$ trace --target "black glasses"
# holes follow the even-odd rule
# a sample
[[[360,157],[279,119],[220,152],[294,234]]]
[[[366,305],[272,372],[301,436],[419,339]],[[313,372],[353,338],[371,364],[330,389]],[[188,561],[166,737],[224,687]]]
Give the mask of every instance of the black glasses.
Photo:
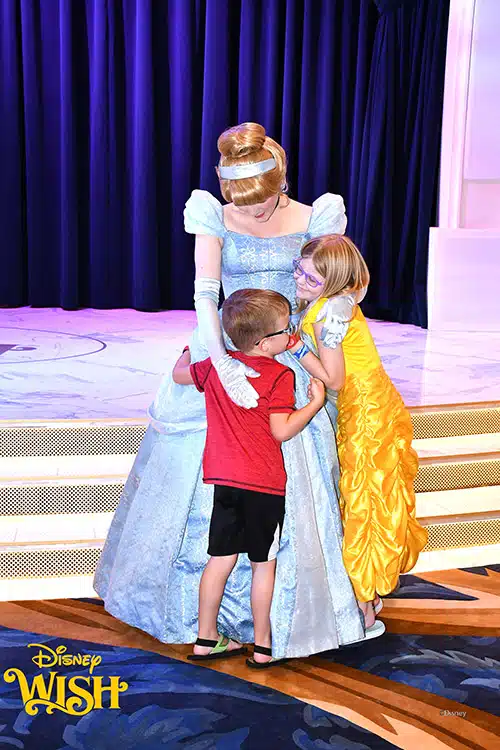
[[[263,336],[260,340],[255,343],[256,347],[263,339],[283,334],[287,334],[290,336],[294,334],[297,326],[290,322],[288,326],[284,329]]]
[[[299,276],[304,276],[307,284],[313,288],[316,288],[322,286],[324,282],[321,282],[313,276],[305,272],[300,264],[300,260],[301,259],[297,258],[292,261],[294,272],[296,274]]]

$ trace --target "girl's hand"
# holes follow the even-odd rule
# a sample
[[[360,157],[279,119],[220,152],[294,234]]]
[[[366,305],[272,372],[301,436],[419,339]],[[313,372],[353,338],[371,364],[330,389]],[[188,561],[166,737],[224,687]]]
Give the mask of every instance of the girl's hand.
[[[310,402],[316,402],[322,405],[324,401],[325,397],[325,387],[322,381],[316,378],[312,377],[309,384],[307,394]]]

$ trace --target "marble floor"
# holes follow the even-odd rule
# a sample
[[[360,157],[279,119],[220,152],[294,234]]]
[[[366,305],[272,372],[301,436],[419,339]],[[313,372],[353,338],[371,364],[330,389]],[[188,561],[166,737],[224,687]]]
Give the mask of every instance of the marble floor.
[[[195,313],[190,311],[171,311],[147,313],[130,310],[83,310],[39,309],[28,308],[0,309],[0,420],[143,418],[164,373],[170,369],[188,340],[195,323]],[[431,332],[412,326],[371,320],[370,326],[387,371],[409,406],[500,401],[500,334],[471,332]]]

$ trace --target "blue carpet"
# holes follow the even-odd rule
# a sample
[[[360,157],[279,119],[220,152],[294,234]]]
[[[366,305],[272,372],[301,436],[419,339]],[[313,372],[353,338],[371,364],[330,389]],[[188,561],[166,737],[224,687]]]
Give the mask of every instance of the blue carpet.
[[[322,654],[328,660],[444,697],[457,702],[500,716],[500,638],[491,637],[432,635],[404,635],[387,633],[381,638],[371,640],[359,647],[347,648]]]
[[[321,654],[325,659],[415,688],[500,716],[500,637],[473,635],[447,635],[445,625],[438,625],[435,633],[424,635],[387,633],[381,638],[371,640],[363,644]],[[400,580],[400,589],[388,599],[415,600],[415,607],[421,606],[425,609],[425,600],[455,601],[467,607],[467,602],[476,602],[481,595],[480,590],[477,597],[456,591],[453,587],[426,581],[414,575],[403,575]],[[500,565],[460,569],[476,576],[488,577],[488,571],[500,573]],[[471,589],[474,583],[468,580],[463,582]],[[453,610],[449,622],[453,624]],[[429,610],[430,623],[433,610]],[[471,632],[477,627],[472,623]]]
[[[390,743],[344,719],[310,706],[276,691],[210,670],[145,651],[71,640],[0,628],[0,655],[3,678],[0,689],[0,746],[25,750],[207,750],[278,750],[290,748],[305,750],[381,750],[396,747]],[[49,713],[46,706],[41,706],[37,715],[29,717],[23,708],[18,681],[8,684],[5,680],[5,672],[10,666],[24,671],[29,681],[40,672],[48,677],[49,668],[38,668],[31,659],[40,649],[26,647],[32,642],[54,649],[66,645],[68,654],[89,654],[102,657],[102,662],[93,673],[100,676],[118,675],[130,686],[119,698],[120,709],[109,709],[105,693],[102,710],[94,708],[84,716],[71,716],[59,710]],[[53,667],[64,676],[89,675],[88,668],[80,666]]]

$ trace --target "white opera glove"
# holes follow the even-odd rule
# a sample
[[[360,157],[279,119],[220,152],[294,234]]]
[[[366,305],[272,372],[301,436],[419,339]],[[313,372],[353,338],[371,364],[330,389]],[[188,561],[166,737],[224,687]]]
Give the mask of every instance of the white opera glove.
[[[230,357],[225,348],[220,321],[217,308],[219,299],[220,281],[212,278],[195,279],[195,292],[194,299],[201,339],[205,345],[222,384],[226,392],[233,402],[242,407],[249,409],[257,406],[259,395],[248,381],[247,377],[258,378],[260,374],[243,363]]]
[[[259,395],[252,385],[248,382],[247,378],[252,377],[252,378],[261,377],[259,373],[250,367],[226,354],[214,364],[220,380],[226,392],[233,401],[238,405],[248,409],[257,407]]]

